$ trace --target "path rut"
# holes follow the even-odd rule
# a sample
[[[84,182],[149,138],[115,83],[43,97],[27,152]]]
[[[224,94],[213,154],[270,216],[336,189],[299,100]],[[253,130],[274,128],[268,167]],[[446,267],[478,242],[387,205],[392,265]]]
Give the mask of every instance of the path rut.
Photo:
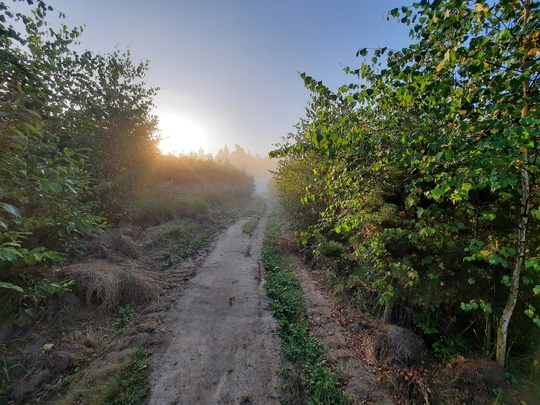
[[[167,314],[165,321],[164,349],[152,357],[153,364],[151,405],[196,404],[278,404],[277,384],[281,358],[276,323],[267,309],[268,301],[262,283],[263,270],[260,258],[260,252],[270,209],[266,211],[252,235],[243,234],[242,229],[247,219],[236,222],[220,237],[214,249],[187,284],[186,288]]]

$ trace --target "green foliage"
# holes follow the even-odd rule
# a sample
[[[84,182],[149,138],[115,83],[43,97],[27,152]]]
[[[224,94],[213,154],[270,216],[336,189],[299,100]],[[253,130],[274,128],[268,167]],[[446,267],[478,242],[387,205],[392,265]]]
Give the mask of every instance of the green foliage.
[[[244,225],[242,231],[246,234],[250,234],[256,229],[258,224],[260,220],[260,217],[257,216],[252,218],[247,222]]]
[[[0,100],[0,282],[2,291],[8,290],[9,297],[3,299],[0,317],[11,316],[5,309],[24,307],[26,298],[17,288],[36,295],[34,301],[40,301],[41,294],[55,288],[48,281],[40,286],[30,280],[23,280],[26,267],[38,264],[56,264],[65,256],[78,254],[82,251],[84,238],[105,228],[108,219],[114,221],[130,218],[134,191],[139,189],[157,152],[154,132],[157,122],[151,114],[156,89],[147,87],[143,80],[149,63],[133,64],[128,53],[114,52],[105,56],[88,52],[78,53],[71,48],[80,35],[81,29],[71,29],[61,24],[57,31],[51,27],[47,19],[52,8],[38,0],[35,9],[25,12],[13,12],[6,3],[0,3],[0,63],[2,96]]]
[[[116,328],[120,330],[121,329],[127,326],[128,323],[135,313],[135,309],[134,309],[132,304],[128,304],[120,307],[118,311],[118,316],[115,321]]]
[[[279,252],[276,246],[280,230],[280,225],[275,215],[269,221],[268,234],[263,244],[262,253],[263,264],[269,272],[266,278],[265,287],[269,296],[273,299],[270,309],[277,320],[280,327],[280,333],[282,340],[282,351],[285,357],[299,368],[302,376],[302,383],[310,404],[345,404],[349,403],[343,396],[342,391],[336,386],[337,376],[335,372],[330,370],[325,363],[324,350],[314,337],[310,336],[306,310],[298,280],[292,271],[286,257]]]
[[[96,403],[104,405],[137,405],[143,403],[147,399],[150,394],[150,362],[147,360],[148,354],[144,349],[136,348],[122,364],[115,376],[113,380],[109,381],[103,388],[103,398]]]
[[[16,280],[16,284],[5,282],[0,282],[0,320],[4,323],[10,325],[21,325],[36,314],[44,305],[50,297],[56,294],[70,291],[75,281],[71,280],[67,280],[59,282],[52,281],[42,274],[34,275],[25,274],[19,276]]]
[[[341,256],[344,252],[344,248],[342,244],[338,242],[334,241],[322,241],[317,249],[317,253],[323,256],[328,257],[337,257]]]
[[[325,205],[324,201],[314,196],[320,191],[315,181],[317,177],[315,170],[319,162],[317,156],[307,153],[305,155],[297,155],[290,151],[292,155],[290,159],[281,159],[278,164],[278,169],[274,176],[274,180],[278,193],[281,205],[288,216],[289,220],[296,229],[307,230],[316,224],[319,219],[320,212],[324,209]],[[294,140],[300,143],[303,142],[302,136],[306,123],[305,121],[301,121],[297,126],[297,134],[289,134],[290,142]],[[275,153],[270,155],[277,158],[279,155]],[[289,148],[288,144],[282,148]],[[306,191],[310,192],[306,198]]]
[[[292,201],[303,202],[308,210],[319,204],[312,214],[316,221],[310,228],[325,238],[347,244],[343,254],[359,269],[352,274],[362,277],[362,284],[366,291],[377,291],[381,303],[408,309],[407,313],[429,315],[429,319],[439,319],[444,328],[417,320],[417,326],[424,334],[444,337],[468,333],[467,338],[474,342],[482,329],[488,342],[493,320],[499,319],[496,349],[498,360],[504,364],[507,325],[517,307],[516,317],[527,316],[537,323],[539,269],[536,265],[540,228],[537,216],[540,189],[536,182],[539,172],[540,72],[540,5],[534,2],[460,2],[445,0],[434,3],[422,2],[389,13],[411,27],[412,45],[399,51],[380,48],[356,70],[345,69],[355,80],[333,91],[306,74],[301,77],[313,96],[307,118],[299,124],[299,133],[291,136],[272,155],[283,158],[277,179],[283,189],[294,189],[293,181],[298,165],[313,164],[300,179]],[[517,319],[511,323],[509,333],[519,337],[525,324]],[[533,347],[514,347],[515,351],[530,351]],[[467,311],[456,319],[455,312],[461,308]],[[358,56],[367,57],[369,51],[361,49]]]

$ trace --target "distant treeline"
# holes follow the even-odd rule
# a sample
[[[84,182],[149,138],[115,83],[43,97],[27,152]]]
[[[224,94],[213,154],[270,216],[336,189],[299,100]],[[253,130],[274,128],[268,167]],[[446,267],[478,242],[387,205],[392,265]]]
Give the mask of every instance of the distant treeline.
[[[262,157],[257,154],[253,155],[250,151],[246,151],[239,145],[235,143],[235,149],[231,152],[227,146],[219,150],[215,156],[210,154],[206,155],[201,149],[196,156],[202,159],[211,159],[217,162],[224,163],[228,163],[253,175],[255,182],[257,192],[264,192],[267,188],[267,183],[272,179],[272,174],[277,168],[277,160],[271,159],[267,156]]]

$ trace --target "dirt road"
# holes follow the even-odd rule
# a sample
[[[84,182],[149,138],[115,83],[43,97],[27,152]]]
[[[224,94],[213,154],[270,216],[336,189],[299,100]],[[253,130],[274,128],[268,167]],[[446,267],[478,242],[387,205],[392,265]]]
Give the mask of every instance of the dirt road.
[[[279,404],[276,390],[280,365],[280,353],[277,326],[268,310],[268,300],[261,282],[263,270],[260,260],[260,251],[270,209],[266,211],[256,230],[250,235],[243,234],[242,229],[247,219],[239,221],[230,227],[219,239],[214,249],[189,281],[187,287],[170,310],[165,321],[164,349],[153,356],[152,393],[150,405],[235,404]]]

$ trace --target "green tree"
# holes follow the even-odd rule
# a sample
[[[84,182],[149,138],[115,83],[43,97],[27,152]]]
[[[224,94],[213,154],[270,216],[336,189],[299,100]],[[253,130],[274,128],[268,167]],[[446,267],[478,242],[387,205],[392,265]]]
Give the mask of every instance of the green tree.
[[[36,281],[25,275],[25,266],[48,260],[57,262],[62,255],[80,253],[84,236],[101,231],[107,223],[104,215],[113,220],[129,217],[129,202],[149,171],[149,164],[157,153],[154,133],[157,121],[151,114],[156,89],[147,87],[143,80],[148,67],[146,61],[134,65],[128,53],[115,52],[106,56],[88,52],[78,53],[72,50],[72,44],[80,37],[81,29],[70,29],[63,24],[56,31],[47,24],[48,12],[53,10],[42,1],[36,1],[36,7],[26,14],[12,11],[6,3],[0,2],[0,286],[10,294],[1,296],[0,311],[8,313],[16,301],[32,295],[35,288],[52,293],[58,289],[36,287]],[[23,282],[29,285],[29,291],[24,290]]]
[[[411,27],[412,45],[399,51],[377,48],[358,70],[345,69],[359,78],[359,82],[343,86],[334,93],[307,75],[304,81],[313,94],[316,114],[308,134],[311,142],[297,146],[325,158],[320,177],[324,192],[333,199],[322,216],[336,223],[334,231],[349,236],[362,269],[362,276],[382,291],[381,297],[390,312],[397,299],[420,311],[415,323],[426,334],[438,333],[441,325],[426,324],[424,314],[453,313],[459,300],[464,311],[482,309],[488,326],[497,318],[495,352],[498,363],[506,363],[508,327],[519,296],[521,309],[538,325],[540,321],[534,307],[540,293],[538,244],[538,134],[540,7],[536,2],[503,0],[495,2],[444,0],[434,2],[422,1],[389,13]],[[362,48],[357,54],[364,57],[370,52]],[[283,148],[278,153],[288,155],[291,151]]]

